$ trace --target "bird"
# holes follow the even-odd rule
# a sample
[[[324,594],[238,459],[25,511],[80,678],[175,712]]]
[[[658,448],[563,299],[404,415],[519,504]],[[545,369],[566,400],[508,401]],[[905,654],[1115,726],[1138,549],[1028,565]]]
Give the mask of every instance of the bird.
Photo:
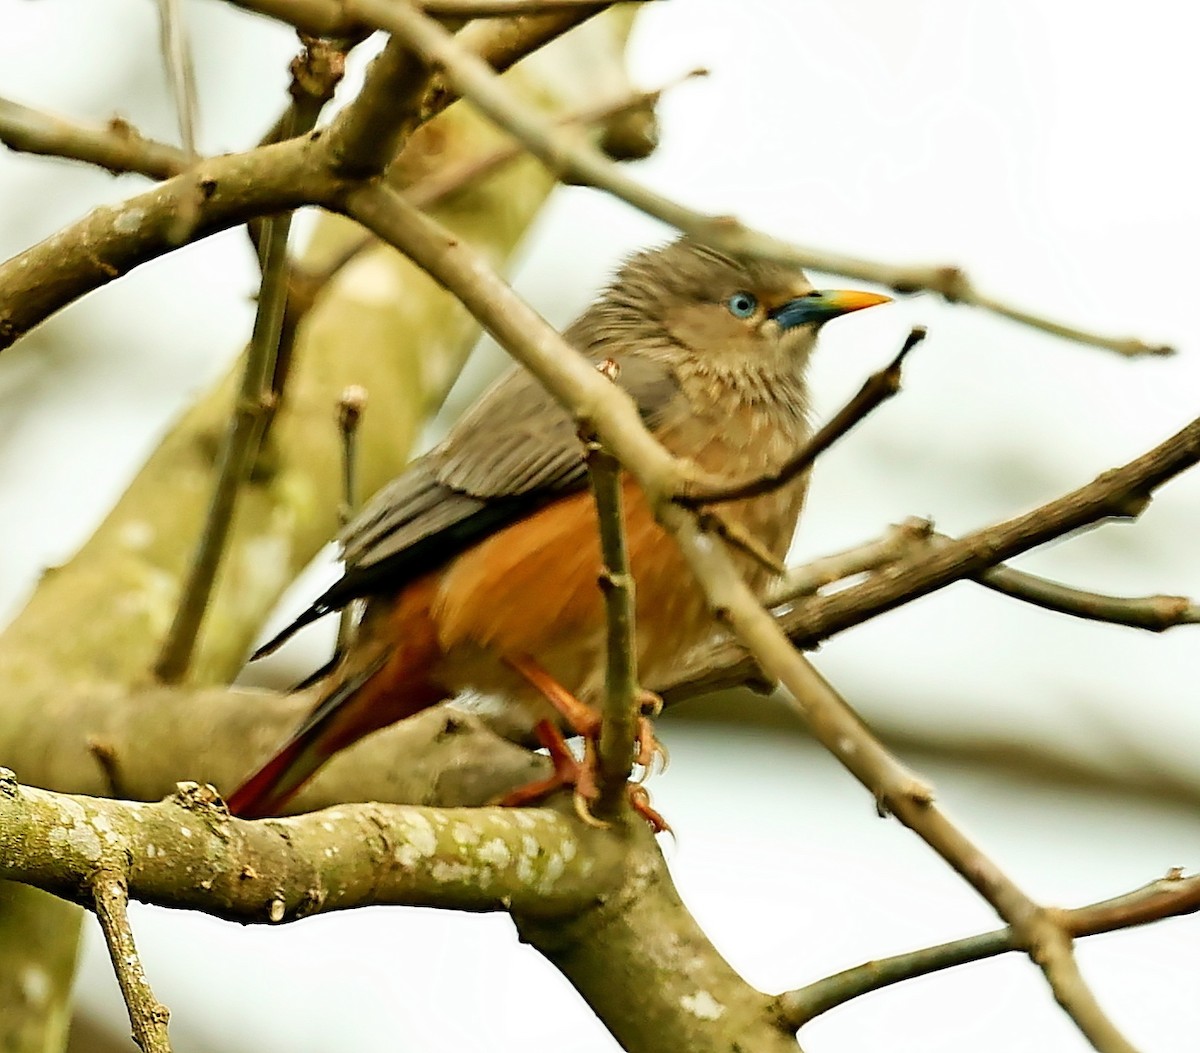
[[[578,425],[529,372],[517,364],[478,399],[442,441],[382,488],[341,531],[343,574],[302,613],[251,657],[269,654],[303,626],[359,600],[363,611],[351,642],[320,677],[317,704],[284,744],[226,799],[232,815],[248,818],[276,815],[330,757],[372,732],[469,690],[519,707],[554,762],[551,777],[509,794],[500,804],[526,804],[564,785],[573,787],[582,816],[594,791],[594,772],[567,749],[562,729],[595,741],[599,722],[593,707],[603,695],[606,639],[597,519]],[[627,257],[605,289],[562,335],[632,398],[644,423],[666,449],[709,475],[739,480],[769,473],[785,464],[810,435],[807,365],[821,326],[835,318],[891,299],[873,292],[816,289],[796,266],[723,251],[685,235]],[[712,635],[715,625],[703,594],[631,476],[621,473],[628,557],[635,586],[636,660],[641,684],[665,683],[673,666]],[[804,500],[807,474],[765,494],[712,506],[717,514],[780,561],[791,543]],[[773,577],[762,561],[733,553],[748,583],[760,595]],[[666,827],[643,794],[633,790],[630,800],[656,829]],[[649,764],[659,747],[643,721],[637,759]]]

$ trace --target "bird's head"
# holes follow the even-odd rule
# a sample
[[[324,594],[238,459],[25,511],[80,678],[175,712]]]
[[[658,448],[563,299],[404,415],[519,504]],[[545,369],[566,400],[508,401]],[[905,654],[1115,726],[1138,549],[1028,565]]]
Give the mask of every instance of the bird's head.
[[[639,346],[665,358],[688,357],[717,370],[746,366],[758,371],[794,372],[803,367],[821,325],[844,314],[889,301],[889,297],[867,291],[815,290],[801,270],[787,265],[719,252],[685,236],[663,247],[638,253],[627,261],[591,312],[595,338],[616,339],[628,346]]]

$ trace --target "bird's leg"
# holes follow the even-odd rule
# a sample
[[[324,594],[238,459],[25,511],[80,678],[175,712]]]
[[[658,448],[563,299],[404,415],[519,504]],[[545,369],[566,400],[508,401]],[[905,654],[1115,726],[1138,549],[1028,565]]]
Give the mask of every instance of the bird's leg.
[[[564,785],[574,785],[576,811],[586,823],[603,825],[590,814],[590,803],[597,795],[597,751],[601,722],[600,714],[569,691],[530,656],[505,656],[505,662],[535,688],[561,716],[573,733],[582,736],[584,743],[584,757],[578,762],[570,752],[557,728],[549,721],[541,721],[534,730],[539,740],[550,753],[556,772],[547,779],[516,790],[501,802],[507,804],[513,795],[519,795],[524,803],[537,799]],[[657,833],[671,829],[660,814],[650,806],[648,794],[640,784],[648,774],[656,756],[661,758],[664,770],[667,762],[667,752],[654,735],[648,714],[658,715],[662,707],[662,698],[648,691],[641,691],[638,700],[639,711],[635,760],[643,769],[642,781],[628,789],[631,806]],[[551,729],[556,740],[552,746],[549,737]],[[527,792],[541,789],[531,797]]]
[[[577,761],[554,721],[542,720],[535,725],[534,732],[538,740],[548,751],[553,767],[552,773],[547,777],[514,789],[499,799],[497,803],[507,807],[519,807],[536,803],[560,788],[573,786],[576,810],[582,820],[590,825],[601,827],[608,826],[591,815],[588,804],[599,794],[595,779],[595,765]]]

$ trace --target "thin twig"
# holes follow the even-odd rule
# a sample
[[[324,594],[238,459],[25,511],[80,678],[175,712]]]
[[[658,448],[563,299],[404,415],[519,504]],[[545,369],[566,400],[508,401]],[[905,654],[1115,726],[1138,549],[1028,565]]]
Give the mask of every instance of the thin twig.
[[[778,1009],[785,1023],[796,1029],[818,1016],[853,999],[903,981],[1010,952],[1025,950],[1013,929],[1009,927],[869,962],[840,972],[779,996]],[[1174,870],[1164,878],[1121,896],[1060,913],[1060,922],[1065,931],[1076,938],[1125,929],[1200,911],[1200,876],[1186,876]]]
[[[238,493],[248,479],[258,455],[273,399],[271,392],[286,294],[287,242],[292,213],[286,212],[271,218],[262,256],[262,279],[254,327],[236,402],[219,460],[216,481],[201,537],[172,623],[153,670],[162,682],[173,683],[181,681],[188,670],[233,520]]]
[[[1186,596],[1158,594],[1138,597],[1117,596],[1084,590],[1006,565],[997,565],[976,575],[974,580],[989,589],[1048,610],[1084,619],[1159,632],[1181,625],[1200,624],[1200,604]],[[894,564],[900,560],[953,543],[957,540],[933,530],[930,520],[912,517],[892,527],[879,539],[787,570],[765,601],[767,608],[775,608],[811,595],[828,586],[856,575]]]
[[[912,517],[901,523],[890,526],[881,538],[786,569],[782,577],[766,595],[763,605],[773,609],[811,595],[828,586],[893,563],[912,552],[914,544],[930,534],[933,525],[927,519]]]
[[[177,110],[183,152],[189,164],[197,160],[196,135],[198,109],[195,70],[184,17],[179,0],[158,0],[160,28],[160,43],[171,93]]]
[[[929,290],[953,302],[972,304],[1057,335],[1127,355],[1168,354],[1172,349],[1129,339],[1116,339],[1079,330],[1006,305],[978,294],[960,268],[892,266],[847,255],[789,244],[743,225],[732,217],[708,215],[688,208],[640,184],[579,135],[555,127],[513,93],[485,64],[465,50],[443,27],[411,5],[387,0],[355,0],[354,9],[378,26],[389,30],[442,70],[447,80],[491,119],[523,141],[529,150],[570,181],[587,184],[609,193],[716,248],[871,281],[907,293]]]
[[[337,419],[342,451],[343,491],[338,517],[340,527],[346,527],[357,508],[359,501],[357,478],[357,432],[367,401],[367,390],[359,385],[349,385],[339,398]],[[335,652],[339,656],[345,654],[351,642],[355,623],[355,604],[347,604],[340,613]]]
[[[1200,624],[1200,605],[1186,596],[1156,595],[1137,597],[1120,597],[1083,590],[1007,566],[997,566],[978,576],[976,580],[989,589],[1052,611],[1088,620],[1123,625],[1155,632],[1161,632],[1179,625]],[[934,545],[951,543],[952,539],[940,534],[933,534],[929,540]]]
[[[133,1039],[144,1053],[171,1053],[168,1030],[169,1012],[155,997],[147,979],[137,951],[127,915],[128,893],[125,876],[108,869],[100,869],[91,876],[89,882],[93,898],[93,908],[102,930],[117,979],[128,1010]]]
[[[624,798],[626,784],[631,773],[637,724],[636,701],[638,694],[634,602],[635,583],[630,571],[624,520],[620,464],[599,442],[587,441],[586,446],[587,461],[597,513],[603,567],[599,579],[605,602],[607,636],[604,702],[598,748],[598,785],[597,812],[601,818],[611,814]]]
[[[751,498],[765,494],[786,484],[810,468],[818,457],[877,408],[900,390],[902,363],[909,352],[926,338],[926,329],[921,325],[912,329],[899,352],[885,368],[871,375],[849,402],[808,441],[806,445],[777,470],[744,482],[733,483],[725,481],[710,483],[701,480],[689,481],[678,499],[685,505],[692,507],[723,501]]]

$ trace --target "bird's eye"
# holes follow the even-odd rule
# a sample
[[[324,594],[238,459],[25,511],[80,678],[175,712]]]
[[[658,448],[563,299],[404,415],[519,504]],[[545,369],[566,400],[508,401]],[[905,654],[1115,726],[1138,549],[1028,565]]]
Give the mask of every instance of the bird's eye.
[[[752,294],[746,291],[739,291],[730,296],[726,303],[728,309],[735,317],[744,319],[752,316],[756,311],[758,304],[757,298]]]

